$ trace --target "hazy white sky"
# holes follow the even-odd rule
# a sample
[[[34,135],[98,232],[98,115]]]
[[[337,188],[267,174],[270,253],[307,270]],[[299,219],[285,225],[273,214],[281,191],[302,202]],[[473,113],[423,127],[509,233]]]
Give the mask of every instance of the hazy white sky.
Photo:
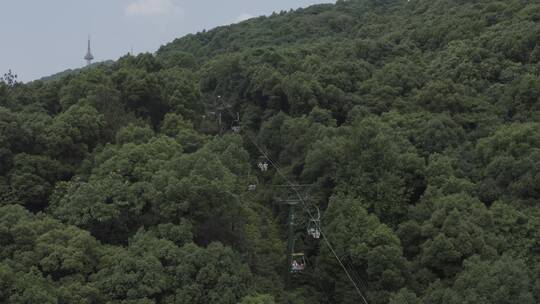
[[[85,0],[0,0],[0,74],[12,70],[24,81],[32,80],[71,68],[77,68],[84,65],[87,35],[91,34],[93,53],[97,61],[116,59],[132,49],[135,53],[156,51],[160,46],[180,36],[221,25],[233,23],[253,16],[266,15],[276,11],[308,6],[314,4],[335,1],[331,0]]]

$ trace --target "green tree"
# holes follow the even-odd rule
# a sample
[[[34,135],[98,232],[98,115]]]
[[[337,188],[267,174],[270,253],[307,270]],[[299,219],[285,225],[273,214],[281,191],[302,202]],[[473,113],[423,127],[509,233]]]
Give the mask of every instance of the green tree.
[[[368,210],[373,212],[384,222],[394,226],[402,220],[409,204],[414,202],[418,193],[423,187],[423,178],[424,162],[416,153],[414,147],[407,141],[399,137],[386,125],[376,118],[368,118],[363,120],[356,122],[347,138],[344,149],[338,160],[338,168],[336,180],[337,188],[360,199]]]
[[[345,263],[348,267],[348,271],[356,273],[355,280],[359,278],[367,283],[368,300],[373,303],[386,303],[392,291],[396,291],[404,286],[408,267],[407,262],[403,257],[402,248],[398,238],[389,227],[381,223],[375,215],[369,214],[363,206],[361,200],[348,197],[341,195],[332,197],[325,215],[325,221],[323,227],[327,236],[331,242],[336,253]],[[334,301],[341,303],[355,303],[359,301],[358,296],[329,249],[325,246],[321,250],[320,262],[323,279],[330,289],[326,291],[334,296]]]
[[[527,272],[525,264],[520,260],[513,259],[507,256],[504,256],[494,261],[483,261],[478,257],[474,257],[465,262],[465,268],[463,272],[458,275],[451,289],[444,290],[439,286],[433,286],[424,297],[424,303],[446,303],[450,304],[459,303],[534,303],[536,302],[531,291],[531,286],[532,282]]]
[[[537,160],[540,156],[538,149],[540,146],[540,138],[538,134],[539,125],[535,123],[526,123],[524,124],[511,124],[500,128],[494,134],[479,141],[477,145],[476,150],[481,166],[478,171],[482,179],[480,184],[481,198],[487,202],[492,202],[497,199],[509,199],[524,203],[531,202],[538,197],[539,190],[535,188],[538,169]]]
[[[248,296],[244,297],[240,303],[241,304],[275,304],[275,302],[272,296],[266,295],[255,295],[253,296]]]

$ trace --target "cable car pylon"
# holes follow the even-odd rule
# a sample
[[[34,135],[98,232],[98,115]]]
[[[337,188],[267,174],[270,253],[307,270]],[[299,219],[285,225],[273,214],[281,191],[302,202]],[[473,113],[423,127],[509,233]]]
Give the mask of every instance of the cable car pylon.
[[[278,202],[288,206],[289,210],[287,225],[288,225],[287,258],[287,280],[290,281],[291,274],[302,273],[307,265],[307,263],[304,252],[299,252],[295,251],[296,231],[295,227],[296,223],[296,207],[301,204],[301,202],[296,195],[296,192],[294,188],[303,188],[305,192],[310,185],[278,185],[278,187],[283,187],[288,188],[286,197],[278,200]],[[304,193],[304,198],[307,197]]]

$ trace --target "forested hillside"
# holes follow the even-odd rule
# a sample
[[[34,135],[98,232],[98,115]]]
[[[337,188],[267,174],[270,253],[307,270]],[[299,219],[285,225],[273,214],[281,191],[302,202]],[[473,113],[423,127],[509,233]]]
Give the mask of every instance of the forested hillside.
[[[465,303],[532,304],[540,302],[540,3],[528,0],[350,0],[251,19],[245,22],[183,37],[159,49],[156,54],[128,55],[111,64],[98,66],[46,82],[18,83],[13,74],[6,74],[0,82],[0,303],[223,304],[322,303],[461,304]]]

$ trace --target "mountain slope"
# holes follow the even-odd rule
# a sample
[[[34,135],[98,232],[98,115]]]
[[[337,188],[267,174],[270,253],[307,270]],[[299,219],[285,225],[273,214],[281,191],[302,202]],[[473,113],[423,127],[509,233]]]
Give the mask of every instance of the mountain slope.
[[[540,186],[540,46],[540,5],[531,1],[443,0],[351,0],[280,13],[180,38],[153,53],[122,57],[111,65],[103,65],[51,81],[21,84],[5,79],[0,86],[0,303],[364,303],[426,303],[538,303],[540,299]],[[301,195],[285,186],[289,183],[309,185]],[[293,211],[282,200],[300,200]],[[318,227],[326,239],[313,237]]]

